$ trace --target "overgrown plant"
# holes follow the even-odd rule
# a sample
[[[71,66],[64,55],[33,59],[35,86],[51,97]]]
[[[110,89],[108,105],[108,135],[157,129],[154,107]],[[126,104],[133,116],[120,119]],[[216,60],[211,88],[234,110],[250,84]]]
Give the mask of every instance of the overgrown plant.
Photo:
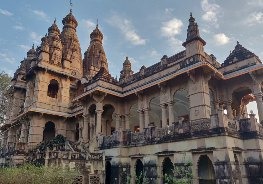
[[[193,165],[189,162],[185,163],[183,163],[179,165],[175,166],[172,173],[174,174],[172,175],[165,174],[164,177],[164,184],[191,184],[192,182],[192,177],[193,179],[191,167]]]
[[[28,184],[72,184],[76,178],[76,177],[80,175],[77,171],[70,170],[66,170],[59,167],[38,167],[33,165],[27,164],[29,165],[24,165],[20,167],[6,168],[1,168],[0,171],[0,184],[19,184],[23,183]]]

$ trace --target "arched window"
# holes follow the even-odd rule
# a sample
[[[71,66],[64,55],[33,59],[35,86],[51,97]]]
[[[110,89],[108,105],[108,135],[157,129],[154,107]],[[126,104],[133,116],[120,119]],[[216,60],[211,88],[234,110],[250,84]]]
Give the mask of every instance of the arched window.
[[[215,175],[215,173],[212,162],[207,155],[201,155],[199,159],[198,166],[198,172],[199,180],[199,184],[216,184]]]
[[[173,178],[174,174],[173,175],[174,169],[174,167],[172,162],[170,158],[166,157],[163,162],[163,181],[164,179],[163,183],[165,183],[168,179],[169,177]]]
[[[45,125],[45,127],[43,133],[43,141],[45,141],[53,139],[55,136],[55,124],[52,122],[47,122]]]
[[[111,165],[110,161],[107,161],[105,167],[106,175],[105,180],[105,184],[111,184],[111,179],[112,181],[111,177],[112,179],[111,174]]]
[[[52,98],[57,98],[59,88],[59,84],[58,81],[57,81],[53,79],[49,82],[51,83],[48,85],[48,90],[47,95]]]
[[[136,183],[140,183],[141,184],[143,181],[143,164],[141,160],[139,158],[136,162],[135,172],[136,174]]]
[[[174,101],[174,113],[175,121],[180,121],[178,120],[183,119],[183,121],[189,121],[190,110],[190,104],[188,96],[188,91],[185,89],[180,89],[176,91],[173,97]]]

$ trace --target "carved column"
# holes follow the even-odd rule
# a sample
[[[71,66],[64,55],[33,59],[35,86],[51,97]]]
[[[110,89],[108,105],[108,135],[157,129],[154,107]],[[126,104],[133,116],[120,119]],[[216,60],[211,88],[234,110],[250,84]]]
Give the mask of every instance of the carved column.
[[[143,127],[147,128],[148,127],[150,122],[149,121],[149,109],[145,109],[144,111],[145,119],[145,126]]]
[[[140,127],[140,132],[143,132],[144,128],[144,114],[142,110],[140,110],[138,111],[139,115],[139,119]]]
[[[115,124],[116,122],[115,128],[117,132],[120,128],[120,115],[119,114],[115,114]]]
[[[84,115],[83,116],[83,124],[82,137],[84,142],[87,142],[89,138],[89,127],[90,121],[89,123],[90,119],[90,115],[88,114]]]
[[[102,130],[102,121],[101,123],[102,119],[102,115],[103,111],[102,103],[100,102],[99,101],[96,105],[96,114],[97,118],[96,127],[96,135],[99,134],[101,134]]]
[[[166,127],[167,126],[167,122],[165,121],[167,121],[166,110],[166,104],[161,104],[160,107],[161,105],[162,117],[162,128]]]
[[[232,100],[229,100],[227,103],[227,115],[228,119],[233,120],[234,116],[233,115],[232,104]]]
[[[257,106],[259,119],[259,122],[262,123],[263,119],[263,103],[262,99],[263,95],[261,91],[259,92],[256,94],[255,94]]]
[[[130,129],[130,121],[129,123],[130,119],[130,115],[128,114],[126,114],[125,117],[125,129],[128,130]]]
[[[175,122],[174,118],[174,114],[173,105],[174,104],[172,100],[171,102],[168,103],[169,118],[169,125],[173,125],[171,124]]]

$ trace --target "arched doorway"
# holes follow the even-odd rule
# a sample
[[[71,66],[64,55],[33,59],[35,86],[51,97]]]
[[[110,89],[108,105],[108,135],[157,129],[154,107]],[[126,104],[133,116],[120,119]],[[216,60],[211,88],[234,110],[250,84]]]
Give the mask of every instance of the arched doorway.
[[[176,91],[173,97],[174,101],[174,104],[173,109],[174,107],[174,112],[175,122],[179,122],[179,120],[185,121],[189,121],[189,117],[190,113],[189,108],[190,110],[190,104],[188,96],[188,91],[185,89],[180,89]]]
[[[144,175],[143,170],[143,164],[141,160],[139,158],[136,162],[135,173],[136,171],[136,180],[135,178],[136,184],[142,184],[143,182],[143,173]]]
[[[111,132],[115,131],[115,125],[113,119],[113,113],[115,110],[113,106],[109,104],[107,104],[103,106],[103,110],[102,117],[103,121],[102,122],[102,131],[103,135],[111,135]]]
[[[130,112],[129,110],[130,116],[130,123],[129,127],[131,130],[131,131],[135,132],[139,132],[140,130],[139,118],[138,109],[138,104],[134,103],[130,108]]]
[[[173,177],[174,175],[174,166],[170,158],[166,157],[163,162],[163,183],[166,183],[168,178]]]
[[[111,184],[111,165],[110,161],[107,161],[105,166],[106,176],[105,180],[105,184]]]
[[[162,111],[160,105],[160,97],[158,96],[159,97],[155,97],[150,100],[150,104],[149,105],[150,109],[149,114],[149,118],[150,124],[158,127],[161,127],[161,120],[162,116],[161,118]]]
[[[47,122],[45,125],[45,127],[43,133],[43,141],[45,141],[53,139],[55,136],[55,124],[52,122]]]
[[[216,184],[215,173],[212,162],[207,155],[201,155],[199,159],[198,166],[198,170],[199,184]]]

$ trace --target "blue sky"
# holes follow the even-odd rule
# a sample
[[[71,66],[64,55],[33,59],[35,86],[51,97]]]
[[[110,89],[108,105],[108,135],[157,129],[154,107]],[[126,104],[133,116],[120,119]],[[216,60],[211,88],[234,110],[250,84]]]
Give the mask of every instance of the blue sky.
[[[99,22],[99,26],[104,35],[104,47],[109,63],[109,68],[112,76],[118,76],[126,56],[128,56],[132,62],[132,68],[136,73],[142,65],[149,66],[159,61],[162,56],[166,55],[170,56],[184,49],[180,44],[186,39],[186,32],[190,12],[192,12],[199,26],[201,36],[207,43],[205,48],[206,52],[215,54],[219,62],[223,62],[238,41],[244,46],[256,54],[262,59],[263,57],[263,0],[186,0],[182,1],[176,0],[93,0],[72,0],[73,6],[73,13],[78,21],[79,25],[77,29],[83,55],[89,44],[89,35],[94,28],[98,18]],[[20,61],[26,56],[26,52],[33,44],[40,45],[40,40],[47,32],[48,28],[56,17],[60,29],[62,29],[62,20],[68,13],[70,8],[68,0],[0,0],[0,21],[1,25],[0,38],[0,69],[12,74],[19,65]]]

